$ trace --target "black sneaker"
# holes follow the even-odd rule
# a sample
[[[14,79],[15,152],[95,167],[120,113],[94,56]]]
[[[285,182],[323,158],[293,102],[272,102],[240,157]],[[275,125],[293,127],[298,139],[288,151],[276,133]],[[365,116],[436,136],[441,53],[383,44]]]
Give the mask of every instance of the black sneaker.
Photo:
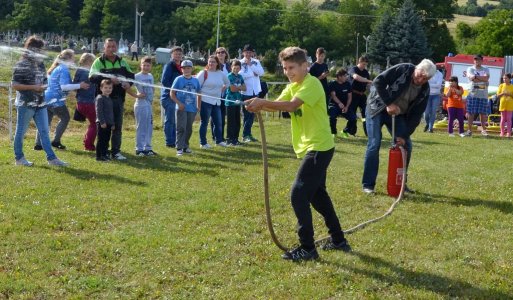
[[[43,150],[43,149],[42,145],[36,145],[38,144],[34,145],[33,150],[39,151]]]
[[[176,144],[166,144],[166,147],[171,148],[176,148]]]
[[[157,153],[152,150],[148,150],[145,152],[146,156],[154,156],[158,155]]]
[[[52,142],[51,145],[56,148],[61,150],[65,150],[66,148],[67,147],[63,145],[59,142]]]
[[[286,260],[291,260],[295,262],[313,260],[320,258],[317,251],[315,247],[311,250],[307,250],[305,249],[301,246],[300,246],[296,248],[288,251],[283,254],[282,258]]]
[[[327,243],[321,246],[321,249],[326,251],[333,250],[339,250],[345,252],[351,252],[352,250],[351,246],[348,243],[346,239],[339,243],[334,243],[332,239],[330,238],[327,242]]]
[[[101,157],[96,157],[96,161],[103,162],[109,161],[110,160],[103,156]]]
[[[146,152],[144,151],[142,151],[136,150],[135,155],[136,153],[136,157],[137,156],[143,157],[146,156]]]
[[[417,193],[413,190],[412,190],[406,185],[404,189],[404,193],[413,194]]]

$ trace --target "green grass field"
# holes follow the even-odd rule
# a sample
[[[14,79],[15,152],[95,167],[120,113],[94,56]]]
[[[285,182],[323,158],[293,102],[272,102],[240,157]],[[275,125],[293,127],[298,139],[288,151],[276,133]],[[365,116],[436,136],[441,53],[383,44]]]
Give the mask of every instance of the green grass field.
[[[409,176],[410,184],[418,193],[404,199],[391,216],[347,237],[355,251],[351,254],[320,251],[321,261],[297,264],[283,261],[267,230],[264,214],[260,144],[256,143],[237,148],[217,148],[207,151],[198,149],[197,123],[191,142],[194,154],[177,158],[174,151],[164,147],[162,131],[158,125],[154,135],[154,148],[160,155],[156,157],[134,157],[134,121],[127,116],[122,147],[129,159],[125,162],[97,163],[92,154],[82,151],[81,139],[85,127],[73,121],[63,140],[68,150],[58,152],[58,156],[72,165],[66,168],[48,167],[43,153],[32,150],[34,130],[30,130],[25,140],[26,157],[36,163],[32,168],[14,167],[13,150],[2,127],[0,146],[0,164],[2,172],[0,207],[0,299],[324,299],[511,299],[513,295],[513,250],[513,241],[510,237],[513,218],[511,141],[492,137],[450,138],[444,133],[430,134],[419,132],[414,135],[414,155]],[[386,193],[386,161],[389,136],[383,143],[381,166],[376,197],[365,196],[360,188],[366,138],[337,139],[337,150],[329,170],[328,187],[344,229],[385,213],[393,201]],[[289,189],[299,164],[290,146],[290,126],[287,120],[268,116],[265,123],[270,151],[271,204],[276,232],[285,245],[296,244],[295,219],[288,200]],[[325,236],[326,230],[318,214],[314,214],[317,237]],[[2,119],[7,112],[2,106]]]

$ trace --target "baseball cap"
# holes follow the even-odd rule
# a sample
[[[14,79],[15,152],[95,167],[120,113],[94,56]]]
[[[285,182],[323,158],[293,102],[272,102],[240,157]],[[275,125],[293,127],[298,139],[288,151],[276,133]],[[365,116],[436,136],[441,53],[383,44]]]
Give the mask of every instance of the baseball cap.
[[[193,65],[192,61],[188,60],[185,60],[181,62],[181,67],[193,67]]]

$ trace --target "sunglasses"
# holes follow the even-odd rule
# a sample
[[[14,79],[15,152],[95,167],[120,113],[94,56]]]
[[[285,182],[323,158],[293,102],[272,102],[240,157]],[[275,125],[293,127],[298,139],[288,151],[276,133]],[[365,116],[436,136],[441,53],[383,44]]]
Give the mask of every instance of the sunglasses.
[[[224,51],[219,51],[215,53],[217,54],[226,54],[226,51],[222,50]]]

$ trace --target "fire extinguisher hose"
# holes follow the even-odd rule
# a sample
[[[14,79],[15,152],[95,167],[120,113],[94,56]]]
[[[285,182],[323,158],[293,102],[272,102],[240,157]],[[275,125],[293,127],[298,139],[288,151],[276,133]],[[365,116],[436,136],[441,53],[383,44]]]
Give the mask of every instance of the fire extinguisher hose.
[[[288,251],[289,249],[280,242],[274,230],[270,205],[269,194],[268,164],[268,158],[266,137],[264,124],[260,111],[254,114],[256,114],[259,124],[261,136],[262,155],[263,163],[263,171],[264,193],[265,207],[267,226],[274,244],[283,251]],[[370,224],[375,223],[383,219],[392,213],[396,206],[402,199],[404,192],[406,180],[406,171],[402,179],[400,192],[398,196],[387,211],[382,215],[359,224],[344,231],[344,234],[351,234],[365,227]],[[401,151],[403,166],[406,166],[406,158],[407,156],[406,151],[402,146],[398,146]],[[331,238],[328,236],[316,240],[315,243],[317,245]]]

